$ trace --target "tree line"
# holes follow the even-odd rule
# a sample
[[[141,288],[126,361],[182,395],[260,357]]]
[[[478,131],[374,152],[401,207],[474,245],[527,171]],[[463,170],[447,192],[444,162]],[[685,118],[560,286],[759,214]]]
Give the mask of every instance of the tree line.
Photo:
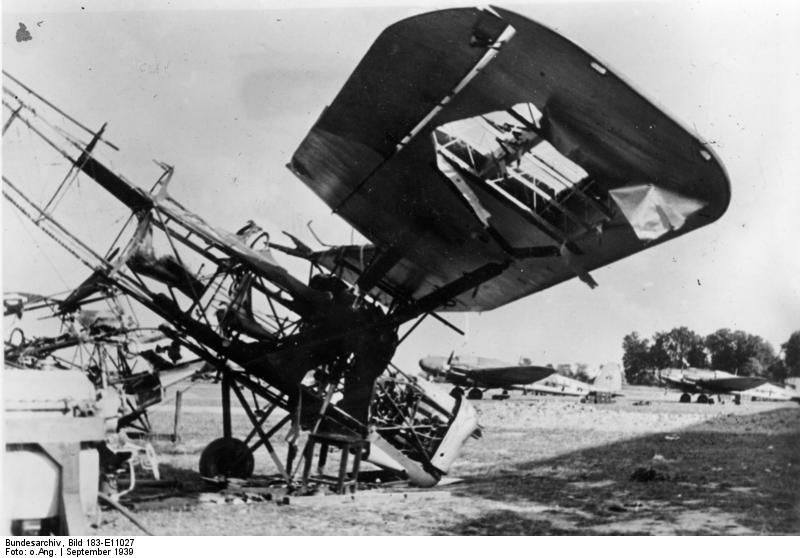
[[[589,365],[585,363],[575,363],[574,365],[565,363],[554,365],[549,362],[546,366],[555,370],[558,374],[587,383],[591,383],[593,381],[593,377],[589,373]],[[533,361],[527,357],[522,357],[519,362],[520,365],[534,365]]]
[[[720,329],[706,336],[700,335],[686,327],[681,326],[666,332],[656,332],[651,339],[643,339],[635,331],[623,337],[623,368],[628,384],[651,385],[657,382],[654,372],[666,368],[684,368],[689,367],[719,370],[746,376],[760,376],[782,383],[787,377],[800,376],[800,330],[793,332],[777,354],[771,344],[760,337],[740,330]]]

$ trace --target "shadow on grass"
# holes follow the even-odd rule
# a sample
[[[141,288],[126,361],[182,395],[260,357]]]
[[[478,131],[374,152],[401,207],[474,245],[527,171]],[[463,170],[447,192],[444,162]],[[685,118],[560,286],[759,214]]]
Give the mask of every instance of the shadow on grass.
[[[135,487],[131,492],[122,496],[120,502],[132,510],[137,511],[163,509],[188,509],[198,504],[198,496],[205,488],[205,482],[197,471],[175,466],[171,464],[161,462],[159,466],[160,480],[155,480],[151,474],[138,471]],[[119,488],[124,489],[128,487],[127,478]]]
[[[664,432],[568,453],[555,458],[515,463],[499,471],[465,478],[464,484],[452,488],[455,496],[495,500],[499,508],[440,529],[437,534],[478,535],[645,534],[653,533],[709,535],[753,532],[765,534],[800,534],[800,409],[778,408],[752,416],[757,420],[784,427],[777,434],[755,433],[748,427],[712,429],[708,422],[670,433]],[[721,419],[735,426],[739,419],[731,416]]]
[[[585,534],[583,530],[575,528],[567,529],[555,527],[550,520],[533,518],[529,515],[509,510],[495,510],[487,512],[476,518],[470,519],[460,523],[453,529],[446,528],[435,534],[442,535],[448,534],[463,536],[487,536],[492,535],[517,536],[568,535],[573,536]]]

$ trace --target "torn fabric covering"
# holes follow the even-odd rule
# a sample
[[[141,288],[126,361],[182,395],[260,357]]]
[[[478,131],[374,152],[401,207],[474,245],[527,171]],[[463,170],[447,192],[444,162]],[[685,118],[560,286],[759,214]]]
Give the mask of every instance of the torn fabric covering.
[[[59,312],[64,313],[71,313],[75,311],[79,308],[81,302],[90,296],[102,290],[105,286],[103,274],[98,271],[94,271],[91,275],[78,286],[75,290],[70,293],[66,299],[59,304]]]
[[[638,238],[642,240],[654,240],[672,230],[680,229],[688,217],[705,206],[705,202],[686,197],[652,184],[643,184],[614,189],[609,192],[612,197],[629,222]]]
[[[257,322],[253,314],[251,293],[252,277],[247,275],[241,282],[237,282],[237,293],[229,305],[221,307],[216,312],[218,322],[227,335],[234,329],[256,339],[264,341],[274,341],[276,336]]]
[[[326,304],[329,300],[329,296],[322,294],[306,285],[294,277],[276,261],[269,250],[256,250],[246,245],[239,236],[211,226],[200,217],[188,211],[172,198],[167,198],[158,201],[158,209],[171,218],[177,220],[194,233],[199,235],[231,256],[242,259],[250,265],[256,272],[289,292],[296,301],[316,307]]]
[[[151,278],[177,289],[192,299],[199,298],[204,289],[203,283],[196,278],[179,262],[173,256],[169,255],[153,258],[146,253],[139,252],[131,256],[127,263],[130,269],[137,273]]]
[[[82,309],[77,316],[78,323],[92,334],[105,333],[119,333],[130,327],[135,325],[130,318],[126,320],[124,315],[111,311]]]
[[[134,237],[127,247],[121,259],[133,271],[161,282],[179,290],[190,298],[195,299],[202,294],[204,287],[201,281],[196,277],[171,255],[156,257],[153,244],[152,221],[150,214],[141,220]]]

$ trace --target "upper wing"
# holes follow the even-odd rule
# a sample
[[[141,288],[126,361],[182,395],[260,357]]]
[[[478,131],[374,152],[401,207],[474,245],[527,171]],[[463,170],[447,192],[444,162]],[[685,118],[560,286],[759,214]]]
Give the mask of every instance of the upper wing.
[[[308,186],[379,249],[392,255],[382,262],[382,276],[405,296],[417,299],[474,272],[485,271],[480,287],[463,289],[450,300],[451,310],[488,310],[576,276],[593,286],[589,271],[716,220],[726,210],[731,192],[724,169],[708,146],[578,46],[544,26],[505,10],[451,9],[408,18],[384,30],[296,151],[289,167]]]

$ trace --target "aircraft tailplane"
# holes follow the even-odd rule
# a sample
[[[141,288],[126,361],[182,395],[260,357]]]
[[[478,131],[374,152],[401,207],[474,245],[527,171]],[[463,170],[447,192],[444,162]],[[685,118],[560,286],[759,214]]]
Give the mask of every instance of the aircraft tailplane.
[[[593,390],[597,392],[602,392],[619,393],[622,389],[622,371],[620,366],[615,363],[608,363],[600,366],[600,371],[593,381]]]

